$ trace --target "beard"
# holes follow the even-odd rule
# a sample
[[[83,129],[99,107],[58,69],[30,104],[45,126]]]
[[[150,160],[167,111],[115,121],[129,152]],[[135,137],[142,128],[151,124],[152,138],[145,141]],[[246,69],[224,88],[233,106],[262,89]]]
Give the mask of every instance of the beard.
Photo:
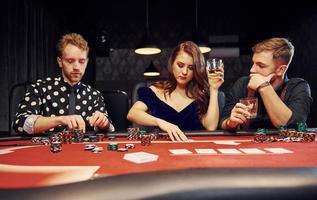
[[[76,84],[81,81],[81,80],[83,76],[83,74],[78,72],[73,72],[69,73],[63,73],[64,78],[66,82],[70,83],[72,85]]]
[[[74,73],[70,74],[70,80],[73,82],[79,82],[82,78],[82,74],[81,73],[77,73],[73,74]]]
[[[275,73],[272,74],[274,74],[271,79],[270,82],[271,83],[273,83],[278,77],[279,76]]]

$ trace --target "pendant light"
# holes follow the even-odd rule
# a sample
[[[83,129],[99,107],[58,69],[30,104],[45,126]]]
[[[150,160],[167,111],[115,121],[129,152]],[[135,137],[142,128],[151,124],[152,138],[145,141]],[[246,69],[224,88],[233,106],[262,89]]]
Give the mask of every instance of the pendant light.
[[[157,54],[161,52],[161,48],[160,50],[154,43],[150,33],[149,18],[149,4],[148,0],[146,0],[146,32],[144,37],[142,40],[141,44],[135,49],[135,53],[143,55],[150,55]]]
[[[144,72],[143,75],[149,77],[159,76],[160,74],[160,73],[154,65],[153,61],[151,60],[150,64]]]

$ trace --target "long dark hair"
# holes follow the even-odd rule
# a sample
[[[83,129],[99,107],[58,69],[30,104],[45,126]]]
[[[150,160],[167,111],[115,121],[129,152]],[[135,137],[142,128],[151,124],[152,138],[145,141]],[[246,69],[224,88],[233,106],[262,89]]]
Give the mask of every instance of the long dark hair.
[[[194,42],[189,41],[185,41],[174,48],[170,57],[168,61],[168,67],[169,77],[167,81],[162,81],[152,84],[156,87],[164,90],[164,95],[166,100],[166,93],[171,94],[175,89],[177,85],[177,82],[174,76],[172,67],[175,60],[178,54],[182,51],[186,53],[191,56],[192,56],[193,60],[193,78],[188,84],[186,88],[186,95],[190,98],[194,98],[198,106],[198,114],[200,119],[207,111],[208,105],[208,81],[206,73],[204,57],[199,48]]]

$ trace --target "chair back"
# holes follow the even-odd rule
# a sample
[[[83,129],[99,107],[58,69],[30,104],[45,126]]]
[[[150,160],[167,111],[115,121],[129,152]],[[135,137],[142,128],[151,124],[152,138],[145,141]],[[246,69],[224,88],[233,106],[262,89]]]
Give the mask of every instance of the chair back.
[[[26,82],[22,83],[18,83],[12,86],[10,90],[9,97],[9,114],[8,131],[9,131],[11,135],[17,135],[17,133],[13,130],[12,125],[15,115],[18,110],[18,106],[21,101],[25,95],[26,92],[29,88],[31,84],[30,82]]]
[[[225,105],[226,97],[224,92],[219,90],[218,95],[218,100],[219,110],[219,114],[221,115],[223,111]]]
[[[148,85],[144,82],[140,82],[134,85],[136,86],[133,87],[132,94],[132,106],[137,100],[138,102],[139,96],[138,98],[138,93],[137,93],[139,88],[144,87],[145,87]]]
[[[130,106],[129,102],[129,98],[126,92],[118,90],[106,90],[108,91],[103,91],[101,92],[104,98],[104,100],[108,114],[111,119],[116,131],[122,131],[126,130],[129,126],[129,122],[127,119],[127,114],[129,110]]]
[[[136,101],[138,101],[139,98],[138,93],[138,89],[142,87],[146,87],[148,86],[146,82],[139,82],[133,87],[132,94],[132,103],[131,107]],[[132,124],[132,128],[133,127],[141,128],[143,130],[147,128],[144,126],[138,125],[138,124],[133,122]]]

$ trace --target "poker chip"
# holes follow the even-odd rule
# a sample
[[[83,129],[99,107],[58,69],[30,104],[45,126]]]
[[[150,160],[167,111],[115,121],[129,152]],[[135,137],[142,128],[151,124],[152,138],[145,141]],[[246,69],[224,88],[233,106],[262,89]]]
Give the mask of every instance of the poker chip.
[[[101,133],[97,133],[99,134],[96,134],[97,140],[98,142],[102,142],[104,139],[105,135]]]
[[[77,143],[83,142],[85,134],[84,134],[83,130],[79,129],[74,129],[72,133],[73,139],[74,142]]]
[[[307,124],[303,122],[299,122],[301,123],[297,123],[296,130],[296,131],[301,132],[307,132]]]
[[[97,147],[95,146],[97,145],[91,144],[87,144],[89,145],[85,145],[85,150],[91,150]]]
[[[261,132],[257,132],[255,135],[254,140],[255,143],[263,143],[266,139],[266,134]]]
[[[42,137],[32,137],[31,142],[35,144],[41,144],[41,141]]]
[[[303,138],[304,140],[304,141],[308,142],[312,142],[315,141],[316,135],[316,133],[306,133]]]
[[[48,138],[44,137],[33,137],[31,140],[32,143],[36,144],[49,145],[51,142],[52,141]]]
[[[283,125],[278,127],[278,136],[268,136],[266,135],[264,130],[262,129],[258,129],[256,133],[254,138],[254,142],[258,143],[262,143],[267,142],[265,143],[274,142],[311,142],[315,141],[316,135],[316,133],[312,132],[307,132],[307,127],[306,123],[298,123],[297,126],[296,130],[287,129],[287,127]]]
[[[280,131],[283,130],[287,130],[287,128],[288,130],[287,125],[281,125],[276,128]]]
[[[47,138],[45,138],[41,140],[41,144],[45,145],[49,145],[50,144],[50,140]]]
[[[147,135],[147,131],[143,130],[141,130],[138,128],[136,128],[134,132],[130,135],[128,137],[129,140],[137,140],[142,139],[143,134],[144,135]]]
[[[96,147],[92,150],[95,151],[103,151],[103,147],[95,146]]]
[[[62,148],[62,143],[60,142],[52,142],[50,148],[50,149],[52,153],[57,153],[61,152]]]
[[[96,146],[95,148],[91,150],[93,153],[101,153],[103,151],[103,147],[98,147]]]
[[[161,134],[160,136],[159,131],[158,129],[154,129],[152,132],[148,133],[144,130],[140,130],[139,128],[127,128],[128,135],[127,139],[130,140],[141,140],[141,145],[146,146],[150,145],[151,143],[151,141],[155,140],[162,139]],[[167,137],[169,138],[168,135]]]
[[[263,133],[265,134],[269,131],[266,129],[262,128],[258,128],[256,132],[257,133]]]
[[[125,152],[129,150],[126,148],[118,148],[117,151],[120,152]]]
[[[138,128],[127,128],[128,136],[128,138],[127,136],[128,140],[137,140],[139,136],[138,137],[140,129]]]
[[[116,151],[118,148],[118,143],[109,143],[108,146],[108,150],[111,151]]]
[[[151,143],[151,136],[149,135],[141,135],[141,145],[144,146],[149,146]]]
[[[98,141],[96,136],[89,136],[89,141],[92,142],[97,142]]]
[[[116,140],[116,137],[114,136],[110,136],[109,135],[108,140],[113,140],[111,141]]]
[[[71,144],[73,140],[73,132],[69,131],[63,131],[62,134],[62,140],[64,144]]]
[[[130,149],[136,148],[135,147],[135,145],[133,144],[125,144],[125,148]]]
[[[170,140],[169,135],[166,133],[162,134],[160,134],[159,137],[159,139],[164,140]]]

